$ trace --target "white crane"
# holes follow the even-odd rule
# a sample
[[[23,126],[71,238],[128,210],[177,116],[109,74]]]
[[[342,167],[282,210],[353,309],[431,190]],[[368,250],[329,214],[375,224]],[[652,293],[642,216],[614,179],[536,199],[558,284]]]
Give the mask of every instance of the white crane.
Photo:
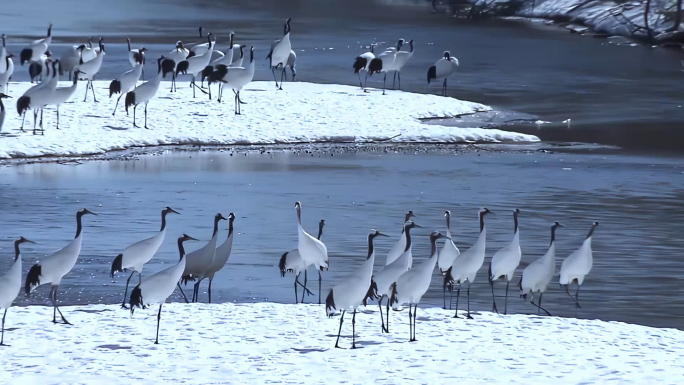
[[[399,39],[396,47],[389,47],[384,51],[376,57],[372,59],[368,69],[368,75],[371,76],[375,73],[384,72],[383,83],[383,95],[385,95],[386,85],[386,76],[388,72],[392,71],[396,71],[395,63],[397,55],[404,43],[404,39]]]
[[[136,125],[136,118],[135,113],[138,105],[145,103],[145,108],[144,112],[145,118],[144,128],[148,130],[147,123],[147,107],[150,101],[156,94],[159,88],[161,80],[167,73],[171,72],[174,65],[173,61],[167,60],[162,55],[158,60],[158,71],[157,75],[148,81],[137,86],[126,94],[125,103],[125,108],[128,115],[129,106],[134,106],[134,127],[140,127]]]
[[[56,60],[53,64],[52,76],[39,84],[28,89],[17,101],[17,111],[20,116],[25,114],[28,109],[32,109],[34,112],[34,125],[33,134],[36,135],[36,125],[38,110],[41,114],[40,127],[44,134],[42,114],[43,108],[52,101],[52,98],[57,85],[58,79],[56,68],[60,61]],[[23,131],[23,125],[24,121],[22,120],[21,130]]]
[[[59,87],[55,89],[50,98],[47,105],[52,105],[56,106],[56,129],[59,129],[59,106],[67,101],[74,95],[77,88],[79,70],[77,70],[73,73],[77,76],[74,76],[72,85],[67,87]]]
[[[208,50],[202,54],[187,57],[187,58],[176,65],[176,77],[179,74],[189,74],[192,76],[191,85],[193,88],[193,99],[195,96],[195,88],[200,88],[196,84],[196,77],[209,65],[214,48],[215,42],[211,40],[212,35],[210,32],[207,36],[208,42]],[[205,92],[201,87],[200,91]],[[209,92],[209,97],[211,100],[211,96]]]
[[[167,53],[166,58],[173,61],[174,63],[171,92],[176,91],[176,82],[175,84],[176,76],[177,64],[183,61],[188,57],[190,51],[185,48],[181,40],[176,43],[176,48],[168,54]]]
[[[127,38],[128,50],[128,59],[133,69],[138,65],[144,66],[145,62],[145,54],[147,50],[144,46],[138,49],[131,49],[130,38]],[[144,81],[144,69],[142,75]]]
[[[196,44],[191,48],[187,57],[188,58],[195,56],[199,56],[204,54],[210,50],[208,49],[213,48],[210,54],[209,53],[210,58],[210,62],[226,55],[215,48],[215,44],[211,44],[207,42],[199,44]],[[203,38],[202,32],[202,28],[200,25],[199,30],[199,37]],[[212,35],[210,32],[207,36]]]
[[[484,262],[486,246],[486,229],[484,220],[486,215],[494,213],[485,207],[479,210],[479,217],[480,233],[475,243],[470,248],[463,252],[455,259],[453,264],[446,272],[444,276],[445,283],[443,284],[452,286],[451,289],[453,292],[453,284],[458,283],[456,310],[454,318],[458,318],[458,302],[460,295],[461,284],[468,281],[468,288],[467,292],[468,298],[468,309],[466,318],[472,319],[470,312],[469,300],[470,286],[474,281],[478,271],[482,266]]]
[[[526,299],[528,293],[532,293],[531,304],[537,307],[538,311],[543,310],[548,316],[552,315],[541,306],[542,296],[547,289],[555,273],[556,265],[555,234],[557,227],[565,227],[560,223],[555,221],[551,228],[551,239],[549,248],[544,256],[534,261],[523,270],[519,285],[521,298]],[[535,293],[539,293],[538,305],[534,303],[534,297]]]
[[[441,273],[444,275],[448,269],[452,266],[454,261],[459,257],[460,251],[453,242],[450,225],[451,214],[449,210],[446,210],[444,215],[446,220],[446,238],[444,246],[439,254],[439,258],[437,263]],[[446,284],[443,284],[443,308],[446,309]]]
[[[335,348],[339,348],[339,340],[345,313],[349,310],[353,310],[352,327],[352,349],[356,349],[355,340],[355,316],[358,308],[364,300],[365,295],[368,290],[364,289],[370,285],[374,266],[375,256],[373,241],[376,236],[388,236],[374,229],[368,236],[368,252],[367,257],[356,270],[331,289],[326,299],[326,313],[330,318],[335,314],[337,310],[341,310],[340,323]]]
[[[229,227],[228,236],[224,242],[216,248],[214,260],[213,260],[211,265],[206,274],[206,276],[209,280],[208,295],[209,303],[211,303],[211,287],[215,274],[223,268],[229,259],[232,249],[234,234],[234,224],[235,216],[232,212],[228,215]]]
[[[202,280],[207,277],[207,273],[211,267],[216,253],[216,248],[218,233],[218,225],[220,220],[227,220],[221,213],[217,213],[214,218],[214,223],[212,237],[209,242],[202,247],[188,254],[187,259],[182,276],[182,280],[186,285],[189,280],[195,281],[192,302],[198,302],[199,286]]]
[[[301,284],[298,279],[302,271],[305,273],[305,283],[307,279],[307,266],[299,253],[298,249],[295,249],[283,254],[279,262],[279,269],[283,278],[287,272],[293,272],[295,276],[294,288],[295,292],[295,303],[298,303],[297,285],[302,286],[303,290],[302,298],[301,302],[304,303],[304,294],[312,295],[311,291],[306,288],[306,286]],[[319,230],[317,238],[320,241],[322,234],[325,223],[325,220],[321,219],[319,223]]]
[[[429,288],[437,261],[439,257],[439,253],[436,244],[437,240],[443,237],[441,233],[437,232],[433,232],[430,237],[431,245],[431,257],[415,268],[404,272],[391,286],[391,293],[389,301],[395,310],[397,310],[396,305],[409,304],[410,343],[416,341],[415,335],[417,307],[422,297],[426,293]],[[413,312],[410,310],[413,305]]]
[[[80,65],[80,61],[85,62],[91,61],[97,57],[97,50],[93,48],[92,40],[92,36],[88,40],[88,44],[81,49],[81,53],[79,61]]]
[[[514,225],[514,233],[512,241],[494,254],[490,262],[488,277],[492,292],[493,306],[493,311],[498,312],[495,300],[494,289],[494,282],[502,278],[506,280],[506,290],[504,316],[507,314],[507,300],[509,285],[517,268],[520,263],[521,257],[520,238],[518,222],[518,218],[520,211],[518,208],[513,211]]]
[[[406,251],[407,239],[405,235],[405,224],[412,218],[416,217],[412,211],[408,211],[405,216],[405,219],[402,226],[402,230],[400,238],[397,242],[389,252],[387,256],[385,265],[389,265],[397,259]],[[410,264],[413,262],[411,260]]]
[[[301,221],[301,204],[298,200],[295,205],[298,223],[298,245],[297,249],[301,257],[305,263],[305,269],[312,265],[317,266],[318,268],[319,282],[319,305],[321,302],[321,297],[320,299],[322,282],[321,271],[328,269],[329,263],[327,248],[324,243],[310,235],[303,229]],[[306,280],[304,285],[306,287]]]
[[[231,31],[229,38],[230,43],[229,44],[229,48],[224,55],[220,57],[215,60],[211,61],[210,65],[213,66],[221,65],[231,66],[233,62],[234,50],[234,39],[235,33]],[[236,45],[238,49],[241,45]]]
[[[14,63],[12,59],[15,56],[11,53],[6,55],[4,60],[1,61],[6,65],[6,69],[4,72],[0,72],[0,92],[8,93],[8,85],[11,78],[14,72]]]
[[[170,213],[180,214],[169,206],[161,211],[161,229],[154,236],[137,242],[125,248],[123,252],[115,257],[111,269],[111,277],[113,278],[115,273],[131,270],[131,273],[126,282],[125,291],[121,306],[123,308],[127,308],[125,303],[127,296],[127,292],[130,281],[135,272],[138,272],[139,279],[139,283],[142,282],[141,275],[144,265],[152,259],[164,241],[166,232],[166,216]]]
[[[241,89],[243,88],[252,81],[254,74],[255,67],[254,56],[254,48],[252,45],[250,53],[250,64],[246,67],[227,67],[224,65],[219,65],[209,78],[220,83],[220,85],[218,101],[221,102],[222,92],[225,87],[232,89],[235,95],[234,100],[235,104],[234,109],[236,115],[241,115],[241,109],[240,104],[243,104],[240,98]]]
[[[6,110],[4,105],[2,101],[2,99],[7,98],[12,97],[1,92],[0,93],[0,134],[2,131],[2,129],[4,122],[6,114]]]
[[[400,74],[403,67],[409,59],[411,59],[414,53],[414,44],[413,46],[414,41],[412,39],[408,42],[410,49],[409,51],[397,51],[396,53],[394,62],[392,67],[394,71],[394,75],[395,81],[398,76],[399,91],[401,89],[401,85]],[[392,89],[394,89],[394,79],[393,81],[393,85]]]
[[[389,334],[389,310],[390,304],[389,299],[391,292],[390,287],[402,274],[410,269],[410,260],[411,256],[410,251],[412,244],[410,233],[411,228],[422,227],[409,220],[404,227],[404,231],[407,241],[404,253],[396,260],[388,265],[384,266],[382,270],[373,275],[370,286],[364,299],[364,305],[370,299],[379,299],[378,303],[380,311],[382,327],[381,331]],[[385,296],[388,300],[386,306],[387,318],[386,323],[383,319],[382,310],[382,301]]]
[[[87,80],[86,87],[86,92],[84,96],[84,102],[86,101],[88,88],[90,88],[95,102],[97,101],[94,91],[93,82],[94,77],[99,71],[101,67],[105,53],[105,49],[102,37],[99,40],[99,45],[100,49],[97,53],[94,59],[87,61],[82,58],[81,62],[77,68],[81,73],[80,80]]]
[[[49,77],[49,70],[51,63],[52,52],[46,50],[45,54],[41,55],[36,61],[31,62],[28,69],[30,82],[33,83],[37,83],[43,80],[43,74]]]
[[[62,75],[67,71],[70,82],[72,79],[72,74],[77,67],[80,63],[82,50],[87,47],[84,45],[74,45],[67,48],[59,59],[60,61],[59,74]]]
[[[119,95],[116,102],[114,112],[113,110],[112,116],[114,116],[120,99],[124,95],[133,90],[141,76],[143,69],[143,64],[138,64],[132,69],[126,72],[116,79],[111,82],[109,88],[109,95],[111,99],[112,95],[118,93]]]
[[[138,284],[132,291],[129,304],[130,302],[131,315],[133,315],[135,307],[141,307],[145,310],[146,306],[159,303],[159,309],[157,317],[157,327],[156,338],[154,343],[158,345],[158,338],[162,306],[170,295],[172,295],[183,273],[186,263],[185,252],[183,242],[196,239],[185,234],[178,239],[178,246],[180,257],[179,262],[173,266],[153,274],[144,281]]]
[[[46,53],[50,45],[52,40],[52,36],[51,32],[52,24],[50,24],[47,31],[47,36],[44,38],[36,40],[30,45],[22,50],[20,54],[20,64],[23,66],[25,63],[39,60],[40,56]]]
[[[353,65],[354,73],[358,76],[360,84],[360,88],[366,92],[367,92],[366,87],[361,80],[360,74],[361,70],[366,72],[365,78],[365,82],[367,85],[367,79],[369,71],[369,67],[371,62],[375,58],[374,51],[375,45],[374,43],[370,45],[370,51],[364,53],[356,57]]]
[[[459,65],[458,60],[450,55],[449,51],[444,51],[444,57],[436,62],[433,66],[429,67],[427,76],[428,84],[430,84],[431,80],[444,79],[442,89],[441,96],[447,96],[447,79],[450,75],[456,71]]]
[[[566,258],[562,263],[560,270],[560,277],[559,284],[565,286],[566,293],[572,298],[572,296],[569,291],[569,285],[573,282],[577,284],[577,290],[574,298],[575,302],[575,308],[581,308],[578,301],[579,291],[586,275],[591,271],[593,264],[593,256],[591,244],[593,234],[596,228],[600,223],[594,222],[587,236],[580,247]]]
[[[285,73],[287,63],[290,53],[292,50],[290,39],[291,26],[290,26],[291,18],[288,18],[285,23],[284,27],[284,31],[282,39],[273,42],[270,55],[270,63],[269,65],[272,69],[280,67],[282,68],[280,90],[282,90],[282,84]],[[276,87],[278,87],[278,83],[273,70]]]
[[[14,262],[6,273],[2,276],[0,276],[0,308],[4,309],[2,320],[2,333],[0,339],[0,346],[9,346],[4,343],[5,320],[7,312],[16,298],[21,289],[22,265],[22,259],[20,251],[20,244],[28,242],[31,243],[36,243],[27,239],[22,236],[14,242],[15,248],[15,255]]]
[[[53,306],[53,323],[57,323],[56,318],[56,313],[58,311],[64,324],[70,324],[62,314],[57,305],[57,292],[62,278],[71,271],[78,259],[81,250],[82,238],[82,216],[88,214],[95,214],[84,208],[78,211],[76,216],[77,220],[77,230],[75,238],[63,248],[52,254],[31,267],[27,275],[25,283],[25,291],[27,295],[37,287],[44,284],[51,283],[51,289],[50,296]]]

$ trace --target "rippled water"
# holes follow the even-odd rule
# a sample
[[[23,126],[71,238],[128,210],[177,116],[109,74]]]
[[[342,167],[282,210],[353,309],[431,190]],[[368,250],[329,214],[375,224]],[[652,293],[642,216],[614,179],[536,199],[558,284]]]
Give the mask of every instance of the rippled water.
[[[255,77],[259,80],[273,79],[264,59],[271,42],[280,36],[284,19],[292,16],[292,44],[298,55],[298,78],[304,81],[358,84],[351,67],[355,56],[367,50],[361,46],[380,41],[380,48],[395,44],[398,38],[415,39],[416,54],[402,71],[402,88],[411,91],[437,93],[440,85],[426,85],[426,70],[448,49],[461,63],[458,73],[450,78],[450,96],[529,114],[554,123],[539,130],[535,127],[517,127],[513,129],[534,133],[545,140],[596,142],[621,145],[632,149],[682,152],[684,113],[679,85],[682,77],[681,52],[639,46],[635,47],[608,44],[606,40],[582,37],[537,23],[533,24],[492,20],[459,20],[432,13],[428,1],[290,0],[231,1],[131,0],[117,1],[93,0],[86,8],[77,0],[54,2],[41,0],[4,3],[0,13],[0,32],[8,34],[10,50],[18,51],[30,40],[44,35],[47,23],[54,22],[54,53],[59,57],[68,43],[83,42],[90,36],[105,36],[107,55],[98,79],[114,79],[129,68],[125,38],[130,36],[135,46],[145,45],[149,50],[148,59],[170,51],[178,39],[190,44],[200,41],[196,31],[199,25],[219,35],[218,49],[225,49],[229,32],[235,30],[237,42],[256,46],[257,67]],[[18,67],[15,80],[27,80],[27,67]],[[154,60],[148,63],[147,73],[154,72]],[[572,118],[571,128],[560,122]],[[181,92],[189,92],[183,79]],[[378,78],[368,83],[380,87]]]
[[[370,152],[352,154],[236,153],[207,151],[203,152],[171,152],[162,156],[142,156],[139,160],[93,161],[78,165],[42,164],[18,165],[0,168],[0,271],[5,271],[13,255],[12,240],[21,234],[40,243],[25,248],[25,272],[32,263],[67,243],[75,233],[75,210],[85,206],[101,215],[86,218],[82,255],[75,269],[63,279],[59,297],[66,303],[113,303],[121,299],[125,276],[108,277],[112,259],[127,245],[158,230],[160,210],[168,205],[182,210],[182,215],[170,218],[168,238],[144,274],[150,274],[178,260],[175,238],[184,232],[203,240],[187,247],[191,251],[210,238],[213,214],[235,212],[236,238],[228,266],[218,274],[212,288],[213,301],[293,301],[292,275],[281,278],[277,266],[280,254],[297,246],[295,200],[303,201],[303,226],[313,232],[319,219],[327,220],[323,238],[330,252],[331,269],[323,274],[323,293],[365,259],[367,232],[374,227],[394,237],[377,241],[378,266],[399,235],[404,212],[410,209],[418,215],[417,222],[427,228],[414,231],[414,255],[417,262],[429,256],[428,232],[444,229],[443,210],[451,209],[454,240],[462,250],[474,242],[478,233],[477,209],[483,205],[499,213],[488,220],[488,257],[511,239],[513,225],[510,213],[515,207],[523,210],[520,219],[523,260],[527,264],[544,253],[548,245],[550,224],[556,220],[568,225],[557,232],[559,262],[580,245],[592,221],[601,222],[594,238],[594,267],[581,289],[579,317],[621,320],[657,326],[681,327],[683,304],[681,286],[684,221],[684,170],[679,159],[639,157],[600,154],[468,152],[448,155]],[[570,299],[554,284],[543,300],[553,315],[575,316]],[[484,266],[471,289],[473,310],[491,310],[491,297]],[[442,306],[441,281],[436,273],[423,305]],[[517,292],[511,287],[508,311],[530,313],[536,309],[517,298]],[[42,287],[28,299],[21,293],[18,304],[47,303],[48,287]],[[223,223],[220,243],[228,231]],[[504,285],[499,283],[496,290],[503,296]],[[206,282],[200,298],[206,302]]]

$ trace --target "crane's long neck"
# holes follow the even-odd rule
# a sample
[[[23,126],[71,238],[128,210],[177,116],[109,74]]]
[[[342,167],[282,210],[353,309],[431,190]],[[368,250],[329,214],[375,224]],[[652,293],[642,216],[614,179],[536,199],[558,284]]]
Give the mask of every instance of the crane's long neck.
[[[167,210],[163,210],[161,216],[162,219],[161,224],[160,232],[165,230],[166,226],[166,217],[168,213],[168,211]]]
[[[518,232],[518,216],[516,211],[514,214],[514,234],[517,234]]]
[[[317,239],[320,240],[323,232],[323,227],[324,227],[323,225],[319,225],[319,230],[318,234]]]
[[[596,227],[597,226],[592,225],[592,226],[586,238],[586,239],[590,239],[593,235],[594,231]]]
[[[484,217],[485,213],[483,212],[482,211],[479,215],[480,229],[481,234],[484,231],[485,227]]]
[[[179,238],[178,242],[179,256],[180,254],[179,261],[179,262],[182,261],[185,256],[185,250],[183,245],[184,239],[180,238]]]
[[[297,218],[299,227],[301,228],[301,208],[298,206],[296,210],[297,214]]]
[[[212,238],[216,237],[216,236],[218,232],[218,224],[220,220],[220,217],[216,216],[215,219],[213,231]]]
[[[81,236],[82,228],[82,218],[83,214],[82,212],[78,212],[77,215],[77,230],[75,238],[79,238]]]
[[[19,249],[20,242],[18,241],[16,242],[15,243],[15,261],[17,261],[20,257],[20,247]]]
[[[374,246],[373,242],[375,235],[376,234],[370,234],[368,237],[368,251],[367,260],[371,258],[374,254]]]
[[[430,260],[433,261],[433,260],[436,261],[438,257],[439,253],[438,255],[437,245],[436,244],[437,240],[438,239],[435,238],[431,239],[431,256]]]
[[[550,246],[554,244],[555,240],[555,234],[557,226],[553,225],[551,229],[551,237]]]
[[[233,234],[234,228],[233,221],[234,223],[234,219],[231,215],[231,218],[229,220],[229,227],[228,238],[230,238]]]
[[[411,227],[410,226],[406,226],[405,229],[406,245],[404,250],[405,252],[409,250],[411,247],[411,240],[410,231]]]

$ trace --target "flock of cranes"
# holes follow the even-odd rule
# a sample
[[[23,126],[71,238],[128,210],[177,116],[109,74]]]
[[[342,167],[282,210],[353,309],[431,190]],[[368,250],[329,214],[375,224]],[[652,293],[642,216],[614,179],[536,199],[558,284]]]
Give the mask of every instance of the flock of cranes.
[[[219,87],[217,101],[221,103],[223,90],[227,87],[234,92],[234,111],[236,115],[241,115],[241,104],[245,104],[240,97],[241,90],[253,81],[255,69],[254,46],[245,51],[247,45],[235,44],[235,33],[231,32],[228,49],[222,52],[216,49],[216,37],[211,32],[204,37],[202,27],[199,27],[199,37],[206,40],[187,49],[182,41],[176,42],[174,49],[156,60],[157,74],[145,81],[146,48],[132,48],[130,39],[127,39],[128,50],[127,55],[131,68],[110,83],[109,98],[118,95],[112,114],[114,116],[121,98],[125,95],[124,103],[127,114],[133,107],[133,127],[139,127],[136,122],[136,110],[139,105],[144,105],[144,128],[149,128],[147,122],[147,108],[150,101],[157,95],[162,79],[170,75],[171,85],[170,92],[176,92],[176,78],[181,75],[189,75],[194,98],[197,90],[208,95],[211,101],[211,83],[218,83]],[[94,79],[101,69],[106,53],[102,37],[95,48],[91,37],[87,43],[70,47],[59,59],[55,59],[49,49],[52,42],[52,25],[49,25],[46,37],[35,41],[21,51],[20,65],[28,64],[31,81],[37,83],[17,98],[16,109],[23,118],[29,110],[33,110],[34,120],[33,134],[44,133],[43,122],[43,110],[49,106],[55,106],[57,114],[56,126],[59,130],[59,106],[71,99],[76,91],[79,80],[86,81],[86,89],[83,102],[87,101],[89,88],[94,102],[98,102],[93,84]],[[406,50],[404,39],[399,39],[396,46],[389,47],[378,55],[374,54],[376,44],[370,44],[370,51],[356,57],[352,66],[362,89],[367,92],[366,83],[361,81],[361,71],[366,72],[366,77],[383,72],[383,95],[385,95],[387,73],[394,72],[392,90],[398,80],[398,88],[401,89],[401,70],[414,54],[414,41],[409,39]],[[290,41],[291,21],[288,17],[285,23],[282,37],[272,43],[267,58],[277,88],[281,90],[289,66],[294,82],[296,74],[295,68],[297,57]],[[15,71],[13,56],[6,48],[6,36],[2,34],[3,45],[0,54],[0,96],[0,131],[6,114],[2,99],[8,97],[8,83]],[[428,69],[427,82],[443,78],[442,95],[446,97],[447,79],[458,68],[458,61],[447,51],[441,59]],[[68,74],[71,86],[58,87],[59,75]],[[281,71],[280,85],[276,75],[276,69]],[[24,131],[24,119],[20,131]]]
[[[340,326],[335,347],[339,347],[339,339],[345,313],[352,310],[352,347],[355,347],[355,316],[358,308],[372,300],[378,300],[382,334],[390,331],[389,308],[396,310],[403,304],[409,305],[410,341],[416,341],[416,314],[419,303],[430,287],[436,265],[442,275],[446,310],[446,289],[452,291],[458,284],[456,311],[454,317],[458,318],[458,296],[462,284],[467,282],[468,302],[466,318],[471,318],[469,301],[470,285],[485,262],[486,236],[485,216],[493,213],[484,207],[478,214],[480,233],[474,244],[462,253],[454,244],[450,225],[451,213],[446,210],[446,236],[436,231],[430,235],[431,252],[429,258],[414,266],[413,262],[411,230],[420,226],[412,220],[415,216],[411,210],[406,214],[401,236],[388,254],[384,265],[374,272],[376,251],[374,247],[374,239],[379,236],[389,236],[373,229],[368,236],[368,257],[351,274],[334,285],[325,299],[325,313],[331,317],[341,310]],[[168,214],[180,214],[168,206],[161,211],[161,228],[152,236],[130,245],[114,258],[111,268],[112,278],[118,272],[129,272],[121,308],[130,310],[132,316],[136,307],[145,307],[159,304],[155,343],[158,343],[162,306],[178,287],[186,302],[198,302],[200,282],[208,278],[208,299],[211,303],[211,287],[215,274],[225,266],[231,254],[233,244],[235,215],[231,212],[227,218],[218,212],[213,219],[212,237],[205,245],[189,253],[185,252],[185,242],[197,239],[185,234],[178,238],[179,259],[177,263],[153,274],[143,276],[143,268],[155,255],[165,240]],[[74,239],[61,249],[42,259],[30,268],[23,282],[23,289],[27,296],[40,285],[51,284],[50,298],[53,308],[53,323],[58,323],[57,313],[64,324],[70,324],[59,308],[57,295],[62,278],[72,270],[79,258],[83,237],[83,216],[97,214],[83,208],[76,213],[77,230]],[[305,293],[312,294],[299,280],[299,275],[313,265],[319,272],[319,305],[321,301],[321,272],[329,268],[328,250],[321,238],[325,221],[320,221],[316,238],[302,228],[302,207],[300,202],[296,202],[298,242],[296,248],[282,255],[279,267],[282,276],[291,271],[295,276],[295,302],[299,302],[298,285],[303,289],[302,302]],[[538,302],[530,301],[538,310],[550,315],[541,305],[541,299],[556,272],[555,235],[560,223],[556,222],[551,226],[551,242],[546,254],[523,269],[518,286],[521,297],[538,294]],[[592,267],[591,239],[598,222],[593,224],[581,247],[563,261],[560,271],[560,283],[579,309],[579,289]],[[519,210],[513,212],[514,226],[513,241],[494,254],[490,263],[488,276],[494,300],[494,282],[500,279],[507,281],[506,297],[510,283],[521,260],[518,220]],[[4,309],[0,344],[4,344],[5,319],[7,312],[22,288],[22,268],[21,245],[31,241],[21,236],[15,243],[15,261],[4,275],[0,276],[0,308]],[[219,223],[228,220],[228,235],[219,245]],[[186,297],[181,285],[194,281],[191,301]],[[128,296],[129,283],[137,272],[138,283]],[[577,284],[574,297],[569,291],[570,284]],[[436,243],[443,239],[445,244],[440,247]],[[386,309],[383,315],[383,299]],[[494,311],[498,311],[494,302]]]

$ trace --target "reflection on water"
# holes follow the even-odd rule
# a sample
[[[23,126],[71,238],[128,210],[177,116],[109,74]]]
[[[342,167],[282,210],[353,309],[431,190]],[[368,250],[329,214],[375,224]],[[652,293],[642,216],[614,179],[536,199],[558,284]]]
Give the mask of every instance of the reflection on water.
[[[167,205],[181,210],[182,215],[170,218],[168,238],[144,274],[148,274],[178,261],[174,238],[184,232],[205,241],[210,237],[213,214],[235,212],[236,238],[228,267],[219,273],[212,287],[215,301],[292,301],[292,277],[281,278],[277,266],[280,255],[296,246],[295,200],[302,200],[304,227],[313,231],[319,219],[327,220],[323,239],[330,251],[331,269],[324,273],[323,293],[365,259],[367,230],[376,228],[394,236],[377,242],[379,265],[398,235],[404,211],[414,210],[418,223],[427,227],[415,232],[414,255],[418,261],[429,257],[428,233],[444,228],[442,212],[451,209],[454,240],[462,250],[472,244],[478,235],[477,209],[484,205],[500,214],[488,220],[488,257],[510,240],[513,227],[510,209],[521,208],[520,220],[523,261],[527,264],[544,253],[549,241],[549,225],[556,220],[568,225],[557,232],[559,262],[580,245],[592,221],[601,222],[594,239],[594,267],[579,295],[584,308],[578,316],[635,322],[659,326],[678,326],[682,317],[679,278],[682,273],[681,252],[684,248],[683,168],[677,159],[592,155],[478,152],[453,155],[367,154],[328,155],[299,153],[245,154],[209,151],[171,153],[159,156],[144,156],[134,161],[87,162],[81,165],[35,164],[0,168],[0,208],[2,228],[0,272],[10,264],[13,238],[22,235],[40,243],[25,248],[25,271],[37,260],[64,245],[75,234],[75,211],[84,206],[101,215],[86,219],[82,254],[76,269],[63,279],[60,298],[67,303],[117,302],[122,294],[125,277],[108,278],[112,259],[127,245],[158,230],[160,210]],[[554,284],[543,300],[553,315],[575,315],[568,297]],[[491,310],[491,297],[484,266],[472,287],[473,309]],[[441,281],[436,273],[430,290],[424,299],[426,305],[441,306]],[[509,310],[528,313],[535,310],[510,289]],[[43,288],[28,298],[20,294],[19,304],[46,303],[48,288]],[[220,242],[228,234],[223,223]],[[206,301],[206,283],[201,298]],[[505,285],[498,283],[501,296]]]

